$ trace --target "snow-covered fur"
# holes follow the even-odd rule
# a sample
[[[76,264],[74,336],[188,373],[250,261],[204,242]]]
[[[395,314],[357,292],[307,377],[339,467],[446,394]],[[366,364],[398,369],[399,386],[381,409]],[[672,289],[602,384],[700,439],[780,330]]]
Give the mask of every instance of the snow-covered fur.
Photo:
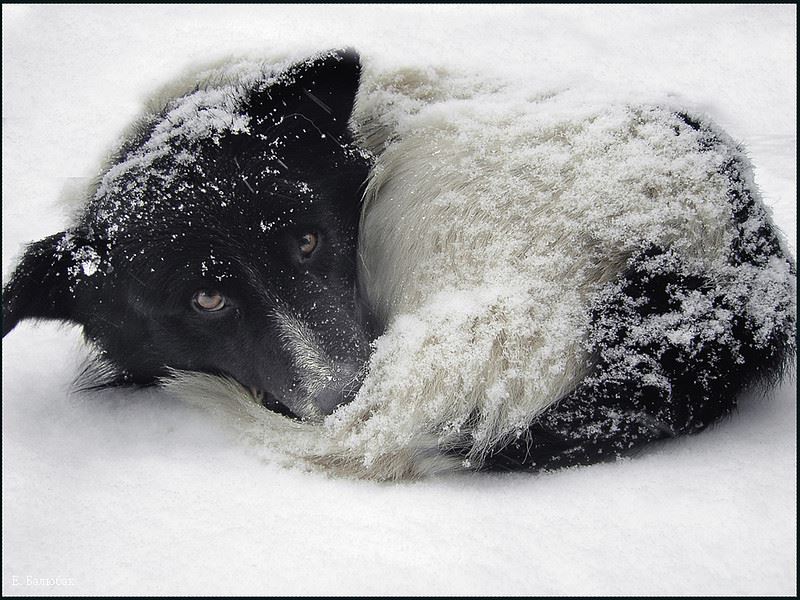
[[[370,158],[354,145],[348,126],[361,74],[358,55],[344,50],[280,65],[244,64],[203,75],[191,89],[156,105],[124,136],[67,230],[29,245],[3,292],[3,335],[9,333],[22,318],[60,319],[80,324],[100,356],[84,379],[88,385],[151,384],[167,374],[167,368],[226,374],[256,391],[267,405],[306,419],[318,419],[355,395],[370,346],[356,293],[356,246],[363,184],[369,173]]]
[[[263,409],[250,389],[227,377],[175,370],[163,381],[166,388],[184,401],[207,408],[270,457],[343,475],[381,479],[413,478],[460,468],[549,468],[615,458],[652,440],[699,431],[733,410],[738,393],[753,383],[778,377],[792,364],[795,346],[795,268],[753,184],[752,169],[742,149],[704,117],[667,104],[616,98],[590,88],[545,89],[435,68],[381,68],[366,62],[351,124],[356,143],[375,158],[363,200],[359,239],[359,288],[374,314],[377,337],[363,384],[354,399],[323,419],[316,415],[301,421]],[[251,67],[227,67],[226,72],[252,79]],[[225,95],[213,107],[225,114]]]
[[[734,409],[737,395],[750,384],[779,377],[794,359],[795,271],[753,183],[752,169],[741,148],[705,118],[668,105],[619,101],[585,89],[562,89],[533,94],[510,83],[434,69],[366,69],[353,119],[357,140],[377,157],[365,196],[360,233],[360,284],[381,329],[360,394],[321,423],[290,434],[273,416],[251,419],[260,439],[276,451],[341,474],[380,478],[415,477],[452,468],[547,468],[612,459],[653,440],[701,430]],[[228,398],[232,416],[247,392],[221,394],[185,375],[170,385],[185,397],[219,407],[219,397]]]
[[[379,79],[377,101],[366,98],[360,114],[371,138],[391,140],[381,149],[367,190],[361,230],[362,280],[367,298],[387,331],[379,342],[358,401],[337,413],[338,425],[358,432],[350,437],[367,456],[380,454],[380,440],[388,422],[396,436],[411,438],[421,427],[437,433],[440,448],[460,448],[471,464],[482,465],[493,451],[519,439],[524,447],[520,458],[552,464],[554,456],[531,457],[531,428],[539,416],[571,415],[551,436],[574,438],[580,428],[588,429],[577,447],[563,446],[566,463],[586,453],[589,441],[604,436],[613,438],[619,451],[642,440],[703,428],[735,405],[737,370],[749,370],[753,378],[770,367],[779,369],[784,347],[790,345],[794,323],[794,271],[755,192],[749,161],[730,139],[703,119],[660,107],[625,104],[599,104],[579,91],[564,90],[536,98],[520,97],[506,87],[418,105],[398,118],[390,107],[453,84],[434,76],[406,74],[400,86]],[[611,402],[609,415],[575,415],[573,393],[586,395],[595,409],[616,394],[626,398]],[[375,136],[375,121],[383,118],[389,132]]]

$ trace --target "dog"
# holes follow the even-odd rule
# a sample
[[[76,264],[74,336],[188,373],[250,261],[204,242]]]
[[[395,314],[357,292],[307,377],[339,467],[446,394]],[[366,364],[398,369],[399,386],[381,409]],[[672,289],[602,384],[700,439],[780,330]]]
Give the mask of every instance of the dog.
[[[3,292],[3,336],[24,318],[54,319],[81,324],[86,337],[99,351],[96,385],[153,384],[171,368],[225,374],[262,395],[267,405],[305,419],[327,414],[356,393],[370,342],[355,292],[356,248],[362,188],[369,171],[369,158],[353,145],[348,125],[360,77],[360,63],[355,53],[343,51],[296,64],[276,73],[261,72],[246,86],[241,81],[201,87],[175,99],[145,117],[125,139],[91,193],[79,221],[70,228],[29,246]]]
[[[554,90],[533,96],[506,83],[429,68],[365,69],[354,50],[328,52],[282,68],[240,70],[233,83],[206,85],[173,101],[134,130],[102,176],[77,226],[29,247],[4,292],[4,335],[22,318],[54,318],[79,322],[100,353],[111,383],[161,383],[180,398],[212,410],[248,437],[288,458],[341,474],[379,479],[413,478],[454,469],[549,469],[616,459],[657,440],[701,431],[732,412],[741,393],[757,383],[776,381],[790,366],[794,351],[796,269],[753,184],[752,169],[742,149],[705,117],[676,107],[599,99],[578,90]]]

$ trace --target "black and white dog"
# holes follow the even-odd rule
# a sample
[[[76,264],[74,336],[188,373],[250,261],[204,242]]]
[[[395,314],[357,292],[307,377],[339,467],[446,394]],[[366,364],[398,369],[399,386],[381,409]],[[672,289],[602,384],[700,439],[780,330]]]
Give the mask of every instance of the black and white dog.
[[[532,96],[502,84],[431,69],[363,70],[355,52],[341,50],[277,68],[225,69],[148,115],[128,136],[93,190],[79,223],[29,247],[3,292],[4,335],[25,317],[79,322],[99,352],[103,384],[164,382],[188,401],[226,408],[234,423],[259,422],[257,436],[295,458],[343,473],[382,478],[413,477],[447,468],[550,468],[612,459],[653,440],[702,430],[733,410],[740,392],[755,382],[777,378],[791,361],[795,346],[795,270],[752,184],[751,168],[739,148],[704,119],[673,109],[638,104],[602,103],[579,91],[559,90]]]

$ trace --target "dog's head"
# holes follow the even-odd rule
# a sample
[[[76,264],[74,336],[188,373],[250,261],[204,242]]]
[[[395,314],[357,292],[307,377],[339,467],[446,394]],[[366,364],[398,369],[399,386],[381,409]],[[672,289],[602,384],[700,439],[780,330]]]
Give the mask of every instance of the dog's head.
[[[369,160],[353,146],[348,126],[360,77],[360,60],[351,50],[325,54],[269,76],[251,79],[248,83],[201,89],[171,102],[123,144],[74,227],[30,245],[3,292],[3,335],[24,318],[58,319],[78,323],[119,375],[114,382],[151,383],[171,368],[224,374],[277,400],[297,416],[312,418],[329,412],[354,394],[370,348],[362,311],[356,298],[356,246],[362,186],[368,174]]]

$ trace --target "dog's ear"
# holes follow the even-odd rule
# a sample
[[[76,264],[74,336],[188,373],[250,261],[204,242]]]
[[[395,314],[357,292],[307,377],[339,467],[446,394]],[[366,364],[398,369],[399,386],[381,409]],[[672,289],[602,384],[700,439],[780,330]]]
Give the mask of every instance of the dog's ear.
[[[322,132],[338,135],[346,130],[353,108],[360,81],[361,65],[359,56],[355,50],[348,48],[327,53],[294,65],[279,77],[278,81],[264,89],[255,91],[250,95],[248,110],[257,120],[267,125],[276,123],[281,117],[301,116],[309,121]]]
[[[21,320],[30,318],[53,319],[80,322],[76,308],[76,296],[85,292],[95,278],[99,277],[100,255],[86,238],[75,232],[65,231],[45,238],[28,246],[20,262],[3,290],[3,336],[10,332]]]

